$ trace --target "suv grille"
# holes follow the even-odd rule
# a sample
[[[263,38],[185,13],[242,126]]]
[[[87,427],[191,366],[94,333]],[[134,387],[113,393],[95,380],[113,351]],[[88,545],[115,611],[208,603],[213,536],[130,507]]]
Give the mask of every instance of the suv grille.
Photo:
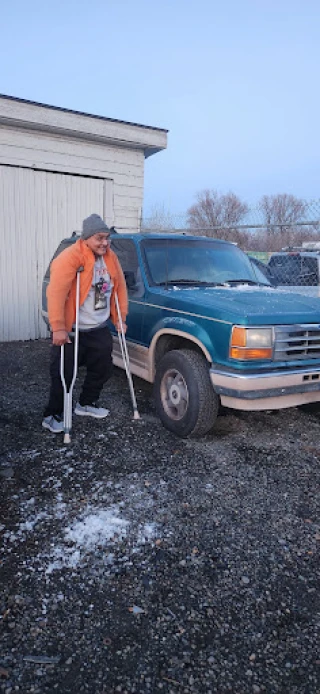
[[[280,361],[320,358],[320,325],[305,325],[285,326],[275,326],[275,340],[274,361]]]

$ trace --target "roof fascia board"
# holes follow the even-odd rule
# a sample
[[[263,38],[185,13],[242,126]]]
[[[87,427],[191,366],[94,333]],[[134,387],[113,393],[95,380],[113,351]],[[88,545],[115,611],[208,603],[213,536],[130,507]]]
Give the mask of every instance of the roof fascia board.
[[[0,97],[0,122],[3,126],[19,128],[26,130],[45,132],[70,138],[144,150],[146,157],[167,147],[167,131],[119,121],[115,121],[57,109],[31,103],[8,99]]]

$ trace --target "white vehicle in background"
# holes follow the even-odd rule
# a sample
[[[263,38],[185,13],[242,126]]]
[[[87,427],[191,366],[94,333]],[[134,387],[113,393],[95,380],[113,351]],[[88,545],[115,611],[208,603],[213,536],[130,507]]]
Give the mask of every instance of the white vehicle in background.
[[[314,297],[320,297],[320,242],[306,242],[300,247],[287,247],[278,252],[272,254],[269,260],[268,265],[274,279],[274,283],[277,287]]]

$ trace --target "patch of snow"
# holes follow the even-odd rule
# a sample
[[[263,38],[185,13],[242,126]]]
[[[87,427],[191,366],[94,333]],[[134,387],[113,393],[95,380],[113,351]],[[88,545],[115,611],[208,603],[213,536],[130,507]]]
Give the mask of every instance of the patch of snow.
[[[114,544],[126,536],[129,524],[129,521],[119,517],[119,510],[116,505],[108,509],[102,509],[92,512],[85,511],[83,516],[64,531],[64,543],[54,549],[54,561],[49,564],[45,572],[49,574],[56,569],[64,567],[69,568],[76,568],[85,555],[95,550],[97,546],[102,549],[108,544]]]
[[[139,527],[137,541],[138,544],[144,544],[149,541],[153,539],[156,535],[156,524],[154,523],[145,523],[144,525]]]
[[[41,520],[46,519],[49,517],[46,511],[43,511],[39,513],[31,520],[27,520],[19,525],[19,527],[17,533],[18,536],[22,536],[24,532],[28,532],[33,531],[34,528]]]
[[[65,531],[65,539],[70,541],[88,551],[97,544],[104,544],[116,535],[123,537],[126,533],[126,528],[129,524],[129,522],[118,517],[118,507],[113,507],[105,510],[103,509],[95,513],[91,513],[85,518],[78,521],[70,528]]]
[[[103,567],[103,571],[122,561],[126,557],[125,563],[131,566],[131,558],[139,554],[148,543],[152,543],[159,535],[155,512],[155,502],[144,482],[139,481],[139,475],[135,473],[123,482],[105,481],[99,480],[91,488],[90,499],[77,498],[77,493],[73,499],[66,498],[61,490],[57,490],[52,500],[30,498],[20,502],[20,516],[24,521],[16,524],[14,528],[2,528],[3,549],[0,551],[9,554],[16,549],[15,545],[24,543],[31,534],[41,553],[31,554],[25,564],[29,572],[45,573],[48,581],[53,571],[64,569],[76,571],[80,568],[96,567],[98,571]],[[161,499],[165,499],[167,483],[161,478],[157,483],[161,490]],[[55,489],[57,478],[51,477],[42,487]],[[69,472],[71,466],[67,464],[64,468],[64,472]]]

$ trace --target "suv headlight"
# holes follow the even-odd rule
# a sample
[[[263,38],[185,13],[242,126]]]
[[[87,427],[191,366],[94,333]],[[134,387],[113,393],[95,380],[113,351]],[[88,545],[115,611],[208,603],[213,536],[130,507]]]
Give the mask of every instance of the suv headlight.
[[[230,343],[229,355],[231,359],[244,360],[251,360],[272,359],[273,353],[273,328],[246,328],[238,326],[233,326]]]

